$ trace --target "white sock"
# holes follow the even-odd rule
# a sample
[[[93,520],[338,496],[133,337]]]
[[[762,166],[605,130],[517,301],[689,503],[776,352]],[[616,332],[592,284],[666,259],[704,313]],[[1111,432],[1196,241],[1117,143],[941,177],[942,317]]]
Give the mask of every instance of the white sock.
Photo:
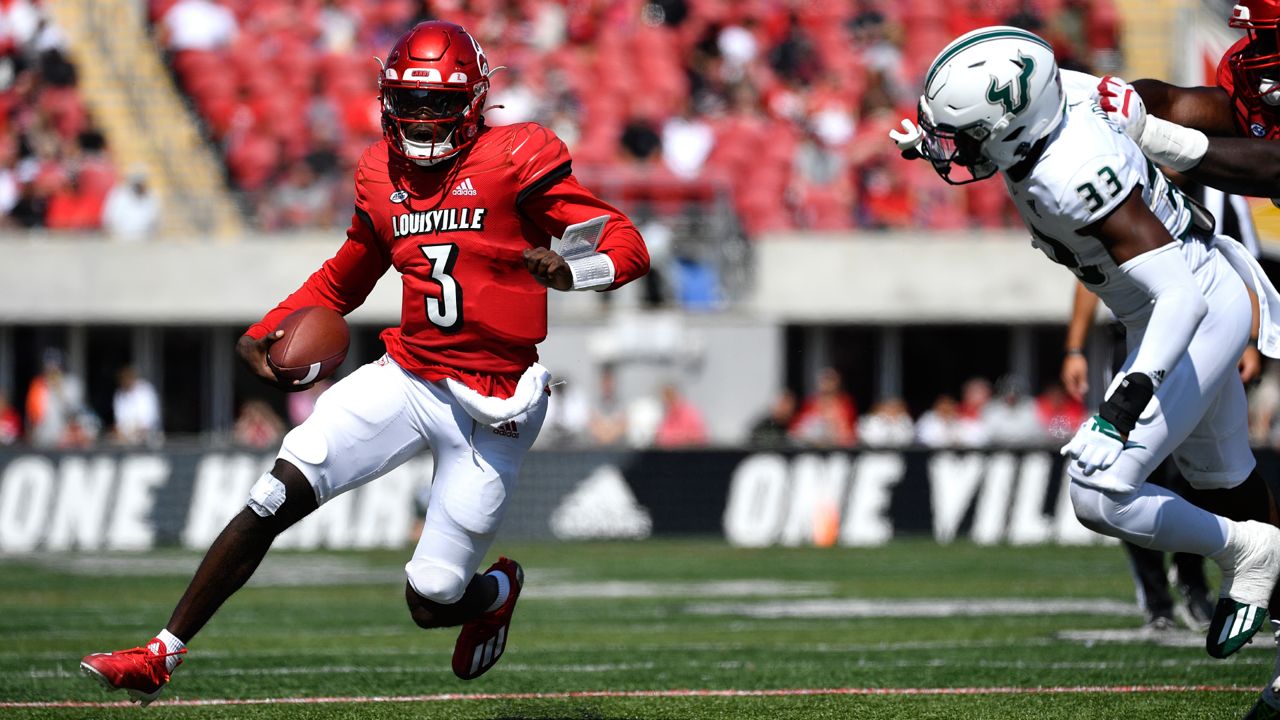
[[[166,652],[171,653],[176,653],[186,647],[184,643],[165,628],[155,636],[159,640],[164,644]],[[181,655],[173,654],[165,658],[167,671],[171,673],[181,661]]]
[[[487,608],[485,612],[491,612],[500,608],[506,601],[510,594],[511,587],[509,578],[504,572],[491,572],[486,575],[492,577],[496,580],[498,588],[497,595],[492,605]]]

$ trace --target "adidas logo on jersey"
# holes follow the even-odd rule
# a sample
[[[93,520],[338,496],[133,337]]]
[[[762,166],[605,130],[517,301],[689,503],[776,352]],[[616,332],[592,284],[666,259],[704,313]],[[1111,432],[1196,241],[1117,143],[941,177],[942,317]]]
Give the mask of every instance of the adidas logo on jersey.
[[[519,439],[518,427],[515,421],[509,420],[499,424],[493,428],[493,432],[498,435],[514,439]]]
[[[454,188],[451,194],[455,196],[475,196],[478,194],[471,181],[470,178],[466,178]]]

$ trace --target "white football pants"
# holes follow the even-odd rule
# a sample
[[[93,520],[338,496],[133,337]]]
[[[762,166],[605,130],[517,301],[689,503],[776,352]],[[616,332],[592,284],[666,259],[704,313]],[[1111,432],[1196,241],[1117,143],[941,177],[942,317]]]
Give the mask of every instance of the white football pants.
[[[385,474],[428,448],[435,454],[435,469],[424,529],[405,573],[418,595],[442,604],[458,602],[493,540],[515,486],[521,463],[539,432],[546,413],[546,395],[529,410],[498,429],[478,424],[459,404],[445,384],[429,382],[407,372],[386,356],[342,379],[320,397],[310,418],[285,436],[279,457],[297,467],[311,483],[320,504]]]
[[[1217,253],[1196,273],[1209,307],[1186,352],[1162,382],[1129,437],[1129,443],[1115,464],[1090,476],[1084,476],[1072,461],[1068,463],[1072,498],[1080,521],[1095,531],[1159,550],[1209,555],[1221,549],[1226,541],[1226,527],[1221,519],[1194,506],[1172,492],[1145,482],[1149,475],[1170,454],[1191,486],[1201,489],[1230,489],[1246,479],[1256,464],[1249,445],[1246,395],[1237,370],[1238,360],[1249,340],[1252,314],[1249,297],[1240,278]],[[1128,338],[1129,356],[1115,378],[1112,389],[1128,372],[1142,337],[1142,329],[1130,329]],[[1094,483],[1106,477],[1114,478],[1102,487],[1123,485],[1135,488],[1131,493],[1106,492]]]

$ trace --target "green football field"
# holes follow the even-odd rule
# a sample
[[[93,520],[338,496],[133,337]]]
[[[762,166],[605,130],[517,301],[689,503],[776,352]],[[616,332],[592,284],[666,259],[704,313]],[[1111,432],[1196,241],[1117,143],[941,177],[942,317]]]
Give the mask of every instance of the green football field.
[[[1201,636],[1190,631],[1144,634],[1120,548],[982,547],[903,540],[879,549],[738,549],[702,540],[502,546],[526,567],[527,579],[504,659],[483,678],[464,684],[449,669],[454,631],[425,632],[413,626],[403,605],[402,565],[409,552],[272,554],[248,588],[232,599],[195,643],[160,701],[143,711],[80,675],[77,662],[84,653],[138,645],[161,628],[199,556],[175,551],[145,555],[53,555],[0,560],[0,716],[7,718],[296,718],[1026,718],[1230,718],[1242,716],[1271,671],[1274,651],[1268,636],[1224,662],[1206,656]]]

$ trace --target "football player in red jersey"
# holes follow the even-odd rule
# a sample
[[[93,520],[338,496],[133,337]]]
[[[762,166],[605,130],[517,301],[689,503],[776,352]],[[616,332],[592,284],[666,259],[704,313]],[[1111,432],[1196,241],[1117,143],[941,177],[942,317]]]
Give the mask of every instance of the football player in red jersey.
[[[157,697],[193,636],[253,573],[275,536],[338,494],[367,483],[426,449],[434,454],[435,472],[423,534],[406,568],[406,598],[413,621],[423,628],[462,626],[453,657],[453,672],[465,680],[479,676],[499,660],[523,577],[519,564],[503,557],[483,575],[475,573],[494,538],[522,461],[545,418],[549,374],[537,361],[536,346],[547,334],[546,290],[613,289],[647,273],[648,253],[638,231],[622,213],[594,196],[572,176],[569,152],[553,132],[532,122],[491,128],[482,121],[491,69],[481,48],[460,25],[432,20],[418,24],[396,42],[379,75],[384,139],[366,150],[357,168],[355,211],[344,245],[316,273],[241,337],[236,350],[248,367],[265,381],[281,385],[265,361],[267,349],[281,334],[273,330],[284,316],[301,306],[324,305],[345,314],[359,306],[389,266],[402,273],[402,324],[382,332],[387,355],[338,382],[319,399],[312,417],[285,436],[276,465],[253,486],[247,504],[214,542],[162,632],[143,648],[86,656],[81,669],[111,689],[124,689],[144,705]],[[588,220],[599,235],[595,252],[573,253],[568,260],[550,249],[550,239]]]
[[[1098,87],[1100,104],[1156,163],[1180,171],[1203,184],[1228,192],[1263,197],[1280,197],[1280,144],[1265,141],[1280,139],[1280,0],[1241,0],[1234,6],[1229,24],[1247,33],[1223,55],[1217,70],[1217,87],[1180,88],[1157,80],[1137,80],[1131,85],[1114,77],[1104,77]]]

